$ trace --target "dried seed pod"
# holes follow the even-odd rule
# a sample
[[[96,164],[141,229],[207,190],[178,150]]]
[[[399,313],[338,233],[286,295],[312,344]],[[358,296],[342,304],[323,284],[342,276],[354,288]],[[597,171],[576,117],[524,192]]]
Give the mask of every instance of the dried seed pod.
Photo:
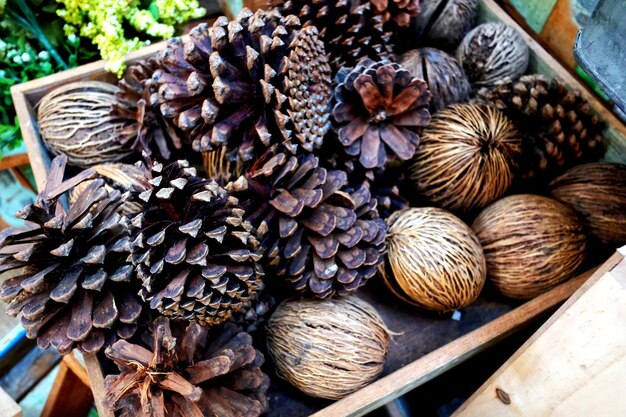
[[[471,225],[483,248],[487,264],[488,278],[501,293],[508,297],[519,299],[527,299],[532,298],[548,290],[573,276],[584,261],[587,247],[587,242],[582,225],[574,211],[555,200],[546,197],[528,194],[520,194],[503,198],[484,209]]]
[[[422,0],[421,7],[421,12],[417,18],[416,26],[417,32],[417,39],[426,42],[427,44],[437,46],[447,50],[452,49],[457,46],[463,37],[474,25],[478,11],[478,0]]]
[[[468,226],[455,216],[448,212],[437,208],[410,208],[392,214],[388,219],[387,250],[385,269],[381,271],[386,285],[397,297],[410,304],[430,310],[446,312],[465,307],[475,301],[483,287],[486,279],[486,266],[482,248],[476,236]]]
[[[44,96],[39,105],[37,118],[42,139],[49,151],[55,155],[65,154],[70,164],[83,167],[118,161],[130,155],[132,151],[124,147],[121,142],[132,136],[137,128],[120,117],[110,114],[112,105],[116,102],[116,95],[120,90],[117,86],[99,81],[82,81],[61,86]]]
[[[614,245],[621,245],[626,243],[626,165],[611,163],[590,163],[571,168],[562,175],[551,182],[549,188],[551,196],[575,210],[579,215],[589,233],[603,243]]]
[[[409,71],[414,78],[425,80],[432,95],[430,106],[431,113],[434,113],[449,105],[467,101],[471,92],[471,86],[469,81],[461,66],[457,63],[453,57],[440,50],[432,48],[421,48],[408,51],[401,57],[400,61],[401,65]]]
[[[453,211],[468,212],[483,208],[504,194],[512,183],[515,162],[521,153],[522,139],[514,126],[503,113],[492,107],[484,105],[461,104],[451,106],[436,114],[431,123],[424,131],[421,144],[409,169],[409,178],[420,194],[432,203]]]
[[[321,301],[304,299],[286,301],[279,305],[267,323],[267,342],[268,352],[273,360],[278,374],[304,393],[315,397],[331,399],[340,399],[368,384],[378,377],[383,370],[389,344],[389,333],[384,323],[374,308],[364,301],[354,296],[344,298]]]
[[[529,61],[529,47],[519,32],[514,28],[504,23],[498,22],[489,22],[478,26],[469,32],[463,39],[456,52],[456,59],[462,66],[470,81],[475,88],[490,86],[505,82],[510,82],[522,76],[526,71]]]

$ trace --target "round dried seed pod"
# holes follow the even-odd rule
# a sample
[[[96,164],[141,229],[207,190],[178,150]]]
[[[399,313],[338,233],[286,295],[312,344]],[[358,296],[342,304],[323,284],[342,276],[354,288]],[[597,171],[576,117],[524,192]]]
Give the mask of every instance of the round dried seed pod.
[[[267,326],[267,343],[268,351],[275,364],[277,374],[306,394],[316,397],[337,400],[363,387],[378,377],[383,370],[389,344],[389,333],[384,323],[374,308],[366,302],[354,296],[338,299],[330,299],[322,301],[305,299],[297,300],[288,300],[279,305],[269,320]]]
[[[456,57],[473,85],[477,88],[495,85],[501,83],[510,82],[522,76],[526,71],[529,61],[529,47],[518,31],[505,23],[497,22],[489,22],[478,26],[469,32],[463,39],[456,52]]]
[[[528,194],[520,194],[503,198],[483,210],[475,220],[472,227],[482,245],[487,263],[488,277],[497,289],[505,296],[518,299],[530,299],[548,290],[573,276],[584,260],[587,247],[587,243],[582,224],[573,210],[551,198]]]
[[[434,204],[453,211],[468,212],[483,208],[504,194],[512,183],[515,163],[522,151],[522,138],[514,126],[504,114],[495,108],[484,105],[468,104],[461,104],[448,107],[435,115],[430,125],[425,129],[415,157],[409,168],[409,179],[423,197]]]
[[[64,154],[68,157],[68,162],[74,166],[86,167],[104,163],[118,161],[130,155],[132,151],[124,148],[122,139],[132,136],[136,128],[111,113],[111,107],[116,101],[116,93],[121,92],[117,86],[97,81],[82,81],[61,86],[44,96],[40,103],[37,117],[42,139],[47,148],[55,155]]]
[[[571,168],[562,175],[551,182],[549,186],[550,195],[576,211],[590,234],[601,242],[612,245],[621,245],[626,243],[626,165],[613,163],[590,163]]]
[[[467,32],[474,26],[478,10],[478,4],[477,0],[429,0],[421,3],[421,11],[417,18],[416,25],[417,39],[425,42],[429,45],[433,45],[448,50],[457,46]]]
[[[441,209],[429,207],[425,208],[411,208],[395,212],[388,219],[386,270],[381,274],[387,287],[399,298],[415,306],[431,310],[445,312],[465,307],[475,301],[482,289],[486,279],[486,264],[481,245],[472,230],[457,217]]]

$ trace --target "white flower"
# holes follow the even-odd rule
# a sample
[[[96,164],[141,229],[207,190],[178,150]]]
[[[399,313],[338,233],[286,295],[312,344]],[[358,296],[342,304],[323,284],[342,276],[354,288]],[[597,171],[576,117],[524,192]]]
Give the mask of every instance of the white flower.
[[[38,53],[38,57],[42,60],[48,60],[49,58],[49,54],[48,52],[44,50],[45,51],[41,51]]]
[[[70,44],[74,44],[77,40],[77,39],[76,35],[72,33],[73,34],[68,35],[67,39]]]
[[[7,45],[4,41],[0,39],[0,51],[2,51],[6,50]]]
[[[17,64],[22,64],[22,57],[21,59],[20,55],[17,55],[13,57],[13,62]]]
[[[6,74],[7,73],[3,70],[0,70],[0,78],[4,78]]]
[[[21,55],[21,60],[26,63],[27,62],[29,62],[31,58],[29,54],[25,52]]]

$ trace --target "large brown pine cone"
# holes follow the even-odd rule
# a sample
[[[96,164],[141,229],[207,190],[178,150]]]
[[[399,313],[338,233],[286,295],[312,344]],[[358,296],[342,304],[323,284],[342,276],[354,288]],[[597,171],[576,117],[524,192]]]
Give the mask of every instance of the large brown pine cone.
[[[527,75],[514,82],[501,85],[491,89],[483,88],[478,93],[478,100],[491,104],[504,112],[525,136],[524,145],[525,156],[520,164],[522,178],[535,178],[547,181],[573,165],[596,160],[605,152],[605,145],[602,134],[604,123],[594,114],[590,105],[578,90],[570,91],[563,83],[556,79],[550,80],[541,75]]]
[[[375,14],[382,16],[384,23],[391,22],[397,27],[402,28],[408,27],[411,22],[411,19],[418,15],[420,11],[420,0],[371,0],[370,2]]]
[[[106,350],[106,354],[118,366],[120,373],[116,375],[108,375],[104,381],[107,389],[106,406],[112,410],[118,410],[119,417],[188,417],[193,416],[258,417],[268,409],[267,391],[270,379],[259,369],[265,360],[262,353],[253,348],[251,335],[239,331],[235,326],[229,325],[209,331],[197,324],[171,321],[160,316],[151,325],[141,342],[135,344],[124,341],[118,341]]]
[[[143,283],[141,294],[151,307],[166,316],[199,322],[204,325],[218,324],[230,318],[232,314],[249,305],[262,287],[262,272],[257,263],[261,256],[257,253],[258,242],[249,223],[242,219],[244,211],[238,207],[238,200],[230,195],[215,182],[197,176],[195,168],[190,168],[186,161],[177,161],[166,166],[156,163],[152,165],[151,189],[139,195],[144,202],[143,211],[132,219],[133,230],[131,243],[132,259],[137,269],[137,274]]]
[[[77,184],[96,175],[94,170],[87,170],[63,182],[64,169],[68,159],[63,155],[53,160],[45,188],[38,196],[36,201],[19,212],[18,217],[31,223],[28,230],[5,229],[0,235],[0,274],[7,278],[0,284],[0,300],[10,303],[6,312],[13,317],[22,314],[22,323],[29,338],[36,338],[41,349],[52,345],[62,354],[67,354],[74,348],[79,348],[85,352],[97,352],[105,344],[109,344],[120,338],[129,338],[134,334],[142,311],[142,303],[137,295],[139,288],[133,280],[133,267],[125,261],[124,249],[128,242],[129,221],[117,211],[128,196],[106,187],[102,179],[94,179],[67,211],[59,201],[60,197]]]
[[[262,154],[271,143],[291,143],[294,148],[299,146],[309,151],[320,146],[323,138],[330,126],[328,102],[330,95],[330,69],[324,47],[315,27],[302,28],[296,16],[283,17],[276,11],[267,12],[260,10],[254,13],[245,8],[236,19],[230,22],[224,17],[218,18],[212,27],[202,23],[192,30],[188,41],[172,40],[160,56],[161,69],[154,73],[153,80],[158,86],[158,99],[162,113],[193,139],[193,146],[196,151],[208,152],[226,146],[230,160],[250,161]]]
[[[431,95],[424,81],[411,77],[408,71],[397,64],[384,61],[374,62],[365,58],[354,68],[342,68],[336,76],[335,103],[332,113],[340,143],[344,146],[347,153],[358,158],[359,163],[366,169],[383,167],[386,162],[395,158],[407,160],[413,157],[419,142],[419,133],[430,121],[428,106]]]

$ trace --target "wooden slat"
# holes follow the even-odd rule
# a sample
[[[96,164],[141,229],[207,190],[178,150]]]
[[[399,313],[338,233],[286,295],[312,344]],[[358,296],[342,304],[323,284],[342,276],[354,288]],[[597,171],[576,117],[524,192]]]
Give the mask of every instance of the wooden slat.
[[[96,355],[94,354],[84,354],[85,365],[91,388],[98,412],[99,417],[114,417],[114,414],[104,406],[106,393],[104,385],[104,376],[100,364]]]
[[[0,417],[22,417],[22,411],[18,404],[6,393],[0,388]]]
[[[21,153],[5,156],[0,160],[0,171],[8,169],[20,167],[29,163],[28,153]]]
[[[58,373],[56,377],[47,401],[41,414],[41,417],[63,417],[67,416],[78,417],[86,417],[93,405],[93,398],[90,388],[84,384],[73,371],[69,368],[65,362],[61,362]]]
[[[30,344],[30,350],[22,357],[18,360],[12,363],[13,367],[0,378],[0,387],[6,391],[11,397],[19,401],[47,375],[61,360],[61,358],[54,348],[42,350]]]

